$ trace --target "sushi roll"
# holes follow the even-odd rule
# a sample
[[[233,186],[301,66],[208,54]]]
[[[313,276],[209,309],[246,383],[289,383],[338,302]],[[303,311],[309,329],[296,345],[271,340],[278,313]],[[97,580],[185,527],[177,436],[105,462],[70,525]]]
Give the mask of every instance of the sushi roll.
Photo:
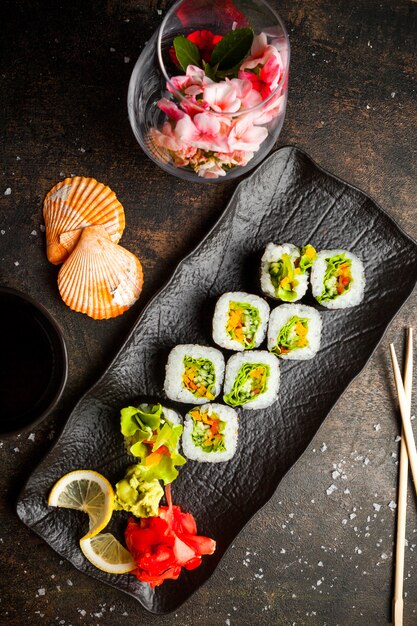
[[[259,346],[265,338],[269,314],[269,306],[263,298],[243,292],[229,292],[222,295],[218,300],[215,309],[213,320],[213,341],[223,348],[237,351],[241,351],[255,348]]]
[[[305,360],[313,358],[319,349],[320,345],[322,322],[320,313],[310,306],[299,304],[284,304],[274,309],[271,313],[268,329],[268,350],[283,359],[298,360]]]
[[[264,254],[261,261],[261,289],[267,296],[287,302],[294,302],[300,300],[306,293],[308,286],[308,278],[307,271],[311,266],[313,261],[316,256],[316,250],[309,244],[301,249],[290,243],[278,245],[270,242],[266,247]]]
[[[220,393],[224,376],[224,358],[221,352],[214,348],[192,344],[177,345],[169,354],[164,385],[164,391],[169,399],[176,401],[193,404],[203,404],[214,399]]]
[[[226,368],[223,401],[230,406],[242,406],[246,409],[259,409],[267,407],[277,401],[280,375],[278,358],[266,351],[254,351],[243,354],[237,353],[228,360]]]
[[[345,250],[334,249],[321,251],[313,263],[311,274],[312,294],[322,306],[331,309],[338,309],[356,306],[363,300],[365,284],[365,275],[362,261],[354,254]]]
[[[236,411],[230,407],[214,403],[195,407],[188,412],[185,418],[182,440],[182,447],[184,455],[191,460],[210,462],[214,463],[228,461],[234,456],[237,444],[238,428],[238,419]]]

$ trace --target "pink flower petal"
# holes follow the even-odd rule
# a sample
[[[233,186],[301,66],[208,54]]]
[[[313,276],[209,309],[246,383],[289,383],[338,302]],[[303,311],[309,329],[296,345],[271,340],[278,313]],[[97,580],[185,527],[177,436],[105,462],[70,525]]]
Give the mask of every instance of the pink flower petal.
[[[192,120],[187,114],[177,122],[174,130],[174,134],[177,140],[182,143],[191,145],[192,141],[199,135],[198,130]]]
[[[204,89],[203,98],[215,112],[235,112],[239,110],[241,104],[239,99],[237,97],[236,90],[230,82],[223,81],[207,85]]]
[[[202,69],[197,66],[192,65],[188,65],[186,71],[186,76],[190,79],[191,83],[201,85],[205,77],[205,73]]]
[[[220,123],[216,116],[204,113],[199,113],[194,118],[194,123],[196,127],[201,133],[213,136],[217,135],[220,131]]]
[[[251,48],[251,56],[254,57],[261,57],[267,45],[267,39],[266,34],[262,32],[258,35],[254,37]]]
[[[167,88],[171,93],[175,93],[175,90],[182,91],[192,83],[190,77],[181,75],[182,76],[177,76],[171,77],[170,82],[171,83],[167,82]]]
[[[167,116],[175,121],[181,120],[183,116],[184,118],[185,113],[179,109],[175,103],[171,101],[166,98],[162,98],[162,99],[158,101],[158,106]]]
[[[268,134],[268,130],[264,127],[256,126],[253,124],[251,115],[247,115],[237,119],[229,133],[228,140],[229,146],[231,150],[239,150],[255,152],[259,149],[260,144],[264,141]]]

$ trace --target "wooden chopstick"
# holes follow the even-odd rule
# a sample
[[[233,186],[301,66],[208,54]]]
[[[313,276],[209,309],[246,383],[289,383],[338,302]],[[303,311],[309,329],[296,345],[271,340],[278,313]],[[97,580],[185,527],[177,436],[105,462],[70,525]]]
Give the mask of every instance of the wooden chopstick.
[[[390,348],[396,386],[400,408],[400,411],[409,460],[415,489],[417,494],[417,453],[415,441],[411,424],[410,413],[401,375],[399,368],[394,346],[390,343]]]
[[[392,607],[393,626],[403,626],[403,591],[405,544],[406,524],[407,491],[408,481],[408,467],[409,459],[405,437],[404,426],[401,435],[400,458],[397,521],[395,571],[394,593]],[[408,328],[406,355],[404,373],[404,389],[406,400],[406,409],[410,423],[412,386],[413,360],[413,328]],[[395,371],[394,358],[396,359],[394,347],[390,346],[393,359],[394,372]]]

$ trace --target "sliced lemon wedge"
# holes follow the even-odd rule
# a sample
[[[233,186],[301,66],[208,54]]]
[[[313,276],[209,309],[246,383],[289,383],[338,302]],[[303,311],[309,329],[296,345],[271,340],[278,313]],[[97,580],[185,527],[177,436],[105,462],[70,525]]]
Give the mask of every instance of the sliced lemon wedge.
[[[94,566],[103,571],[112,574],[123,574],[131,571],[137,567],[131,555],[111,533],[102,533],[89,538],[85,537],[80,540],[80,547],[85,556]]]
[[[109,522],[113,512],[114,496],[113,488],[107,479],[99,473],[92,470],[77,470],[66,474],[56,482],[49,495],[48,502],[49,506],[68,508],[78,510],[87,513],[89,517],[89,531],[82,539],[92,538],[100,532]]]

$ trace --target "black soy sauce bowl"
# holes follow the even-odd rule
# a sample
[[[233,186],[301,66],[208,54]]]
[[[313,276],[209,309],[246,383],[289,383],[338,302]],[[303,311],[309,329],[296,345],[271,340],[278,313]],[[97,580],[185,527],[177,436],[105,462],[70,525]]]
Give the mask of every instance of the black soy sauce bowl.
[[[61,330],[46,308],[29,296],[12,288],[0,286],[0,437],[4,438],[15,435],[39,424],[57,405],[65,386],[68,373],[68,361],[66,345]]]

